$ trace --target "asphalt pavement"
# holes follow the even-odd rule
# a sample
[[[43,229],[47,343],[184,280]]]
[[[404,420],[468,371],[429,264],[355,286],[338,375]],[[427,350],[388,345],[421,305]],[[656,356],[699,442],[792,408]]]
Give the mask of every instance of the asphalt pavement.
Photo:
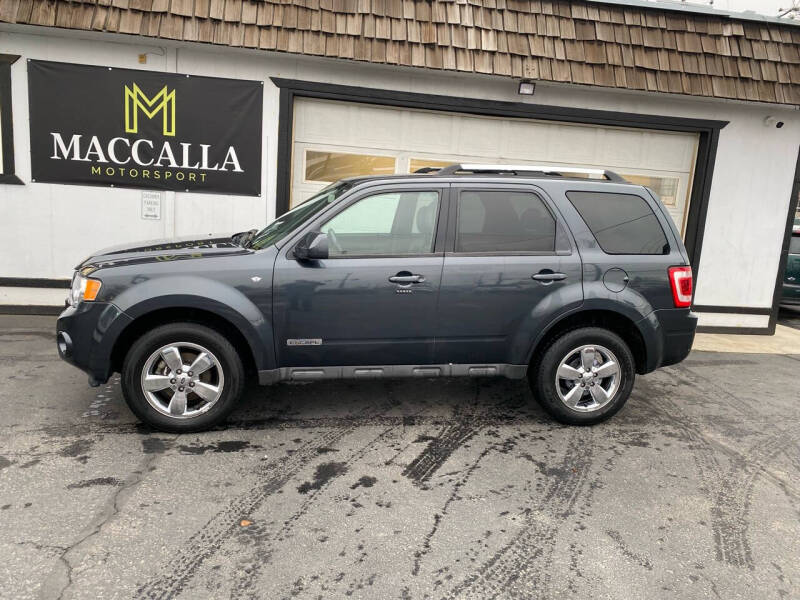
[[[525,382],[489,379],[322,382],[251,389],[227,427],[201,434],[167,435],[140,426],[124,404],[116,378],[101,388],[87,388],[85,375],[57,358],[51,317],[0,317],[0,597],[7,598],[616,598],[800,598],[800,356],[694,352],[685,363],[638,378],[630,403],[611,421],[588,429],[556,425],[534,404]]]

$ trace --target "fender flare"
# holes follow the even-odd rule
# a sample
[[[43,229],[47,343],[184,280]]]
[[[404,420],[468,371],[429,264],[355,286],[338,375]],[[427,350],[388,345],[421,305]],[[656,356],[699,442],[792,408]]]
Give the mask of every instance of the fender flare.
[[[538,334],[531,345],[526,358],[528,365],[533,360],[534,354],[541,344],[551,333],[555,329],[566,320],[577,316],[582,313],[597,312],[610,313],[623,318],[630,322],[639,334],[643,343],[645,354],[644,373],[653,370],[660,361],[663,354],[663,337],[659,322],[652,310],[644,316],[630,304],[620,303],[610,304],[606,299],[587,299],[580,305],[563,313]]]
[[[256,305],[239,290],[218,281],[198,276],[184,275],[150,279],[127,289],[112,301],[131,320],[119,335],[143,317],[158,310],[187,308],[202,310],[212,313],[231,324],[241,335],[248,344],[257,369],[261,370],[274,368],[275,360],[272,323]]]

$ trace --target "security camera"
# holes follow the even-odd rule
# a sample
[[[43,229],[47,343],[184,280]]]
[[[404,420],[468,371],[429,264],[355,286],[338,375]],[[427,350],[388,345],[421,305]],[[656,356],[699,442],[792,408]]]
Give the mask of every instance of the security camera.
[[[772,116],[767,116],[764,120],[765,126],[769,127],[773,126],[779,129],[784,126],[784,122],[778,120]]]

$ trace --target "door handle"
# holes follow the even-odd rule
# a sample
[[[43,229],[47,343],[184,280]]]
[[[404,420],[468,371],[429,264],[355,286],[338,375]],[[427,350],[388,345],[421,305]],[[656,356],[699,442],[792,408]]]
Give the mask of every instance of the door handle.
[[[551,272],[539,272],[539,273],[532,275],[532,279],[539,281],[551,282],[554,281],[560,281],[566,279],[567,275],[563,273]]]
[[[399,275],[391,276],[387,279],[393,283],[404,284],[421,283],[425,281],[425,277],[421,275],[410,274],[406,275]]]

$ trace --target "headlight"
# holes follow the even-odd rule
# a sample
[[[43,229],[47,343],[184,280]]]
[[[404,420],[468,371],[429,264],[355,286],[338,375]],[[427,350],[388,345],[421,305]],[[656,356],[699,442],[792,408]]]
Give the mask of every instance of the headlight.
[[[94,301],[99,293],[102,283],[100,280],[86,277],[77,272],[73,276],[72,283],[68,299],[69,304],[74,306],[83,301]]]

